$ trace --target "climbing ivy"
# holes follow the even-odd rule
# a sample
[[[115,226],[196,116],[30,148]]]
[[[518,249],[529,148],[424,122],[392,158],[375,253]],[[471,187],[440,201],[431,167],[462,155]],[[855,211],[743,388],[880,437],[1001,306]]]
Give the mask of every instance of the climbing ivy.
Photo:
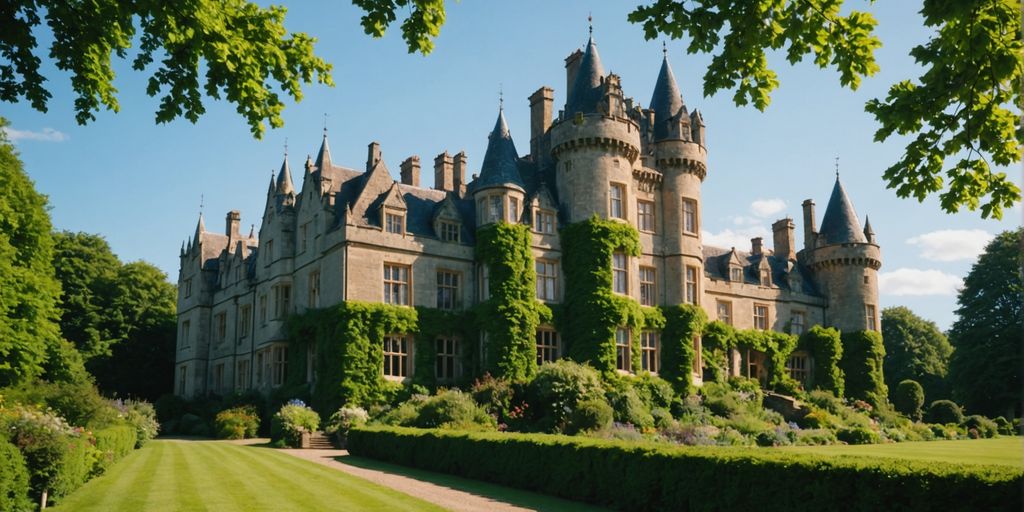
[[[768,388],[784,392],[792,392],[798,389],[798,383],[789,376],[785,366],[788,358],[797,347],[798,337],[784,333],[755,329],[739,330],[718,320],[710,323],[705,330],[703,338],[704,356],[705,365],[711,368],[715,380],[720,381],[725,380],[727,373],[727,359],[729,349],[754,350],[767,354],[766,366],[769,373]]]
[[[718,382],[725,382],[728,378],[728,354],[730,349],[736,347],[736,331],[732,326],[721,321],[717,320],[706,324],[702,334],[702,343],[704,368],[711,374],[711,380]]]
[[[479,374],[479,359],[475,341],[478,337],[478,332],[475,327],[475,320],[473,312],[450,311],[425,307],[416,307],[418,321],[414,352],[414,364],[415,370],[412,377],[412,382],[432,389],[440,385],[436,374],[437,338],[442,336],[453,337],[460,340],[461,346],[459,356],[463,374],[456,381],[440,383],[447,386],[468,384],[473,376]]]
[[[808,388],[830,391],[837,397],[842,397],[844,393],[844,383],[845,379],[843,371],[840,367],[840,362],[843,356],[843,349],[840,332],[834,328],[827,328],[816,325],[802,335],[799,340],[798,347],[809,352],[813,361],[813,368]]]
[[[696,352],[693,340],[701,334],[706,321],[706,314],[699,306],[688,304],[683,304],[661,308],[666,322],[661,335],[661,357],[662,367],[659,375],[672,384],[678,394],[685,396],[693,391],[692,375]]]
[[[605,375],[614,374],[616,366],[615,331],[621,327],[629,328],[634,338],[631,343],[636,358],[632,363],[639,365],[639,332],[644,326],[646,316],[638,303],[630,298],[613,294],[611,261],[614,252],[621,251],[631,256],[640,256],[639,235],[635,228],[625,223],[595,218],[565,226],[560,231],[566,287],[572,293],[566,293],[564,305],[564,317],[561,323],[562,339],[566,341],[569,357],[580,362],[588,362]]]
[[[885,351],[881,334],[875,331],[855,331],[841,334],[843,350],[840,365],[845,375],[845,390],[848,397],[864,400],[876,407],[885,405],[888,392],[883,375],[883,362]]]
[[[476,307],[479,328],[487,333],[483,368],[494,375],[504,377],[514,381],[524,381],[533,377],[537,370],[535,341],[536,331],[542,320],[551,321],[552,311],[536,299],[536,275],[531,252],[531,238],[529,226],[499,222],[479,229],[476,234],[476,256],[487,267],[489,298]]]

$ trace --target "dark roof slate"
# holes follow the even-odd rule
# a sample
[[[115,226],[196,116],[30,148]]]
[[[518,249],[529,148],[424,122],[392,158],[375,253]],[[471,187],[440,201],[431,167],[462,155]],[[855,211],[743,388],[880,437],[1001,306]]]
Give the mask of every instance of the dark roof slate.
[[[669,120],[679,115],[681,111],[685,114],[686,108],[669,62],[666,55],[663,60],[649,107],[655,112],[655,119],[654,140],[663,140],[670,136]]]
[[[503,113],[503,109],[499,109],[499,114],[489,138],[479,177],[473,181],[473,189],[477,190],[494,186],[506,186],[511,185],[525,190],[525,186],[519,171],[519,158],[505,118]]]
[[[823,238],[824,245],[847,243],[866,243],[866,238],[859,225],[857,215],[837,175],[836,181],[819,230],[819,236]]]
[[[602,94],[601,87],[604,70],[593,38],[591,35],[580,64],[573,84],[571,96],[567,99],[566,108],[566,114],[573,115],[577,112],[588,113],[596,112]]]

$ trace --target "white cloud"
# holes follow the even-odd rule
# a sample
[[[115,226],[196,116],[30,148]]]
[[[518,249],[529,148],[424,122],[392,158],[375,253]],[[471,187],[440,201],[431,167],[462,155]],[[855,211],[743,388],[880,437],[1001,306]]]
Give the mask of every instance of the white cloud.
[[[8,127],[3,129],[8,139],[12,142],[16,142],[24,140],[51,142],[62,142],[70,138],[65,134],[57,130],[50,128],[45,128],[40,131],[23,130],[19,130]]]
[[[770,241],[770,234],[767,228],[763,226],[754,226],[745,228],[731,229],[726,229],[717,233],[713,233],[706,230],[702,231],[702,240],[704,244],[712,247],[729,248],[734,247],[741,251],[749,252],[751,248],[751,238],[760,237]]]
[[[778,214],[784,211],[786,207],[785,201],[775,198],[777,199],[758,199],[752,202],[750,206],[750,210],[755,216],[763,218]]]
[[[737,226],[753,226],[762,224],[763,220],[752,217],[739,215],[741,216],[731,216],[726,218],[731,219],[732,223]]]
[[[963,283],[962,278],[933,269],[925,270],[909,268],[900,268],[890,272],[880,272],[879,277],[879,290],[881,294],[896,296],[925,296],[934,295],[945,296],[956,295]]]
[[[993,235],[983,230],[940,230],[927,233],[907,239],[907,243],[920,248],[920,256],[927,260],[948,262],[953,261],[974,260],[983,252],[984,248],[992,239]]]

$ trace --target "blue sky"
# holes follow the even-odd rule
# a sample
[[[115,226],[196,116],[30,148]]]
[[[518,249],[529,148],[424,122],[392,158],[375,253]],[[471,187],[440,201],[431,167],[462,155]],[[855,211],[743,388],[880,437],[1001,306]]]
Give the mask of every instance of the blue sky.
[[[75,124],[69,78],[51,68],[44,70],[53,96],[48,114],[38,113],[25,104],[4,104],[0,113],[12,122],[10,134],[39,190],[49,196],[55,228],[103,234],[121,259],[153,262],[176,281],[180,243],[193,232],[202,195],[208,229],[222,229],[225,212],[239,208],[244,226],[259,222],[270,172],[280,167],[286,138],[293,170],[318,149],[325,112],[335,163],[362,169],[369,141],[380,141],[386,162],[396,178],[400,161],[415,154],[424,162],[424,185],[432,185],[431,159],[440,152],[467,150],[471,172],[477,172],[497,108],[499,87],[504,90],[506,116],[521,153],[529,149],[528,96],[541,85],[554,87],[556,108],[564,103],[565,76],[563,58],[586,42],[588,12],[594,17],[594,35],[606,70],[621,75],[625,93],[647,106],[661,61],[661,41],[644,41],[641,28],[625,21],[634,2],[491,2],[467,0],[448,5],[448,18],[434,52],[426,57],[408,54],[396,26],[379,41],[363,34],[357,9],[344,2],[292,2],[285,26],[318,37],[317,53],[334,65],[335,87],[309,86],[302,102],[285,108],[285,128],[268,131],[262,141],[255,140],[231,104],[206,100],[207,113],[194,125],[184,120],[156,126],[153,116],[159,100],[145,95],[146,75],[131,71],[129,61],[115,62],[121,113],[102,112],[87,127]],[[928,38],[914,2],[851,2],[848,7],[871,10],[879,20],[878,33],[884,45],[876,55],[882,70],[854,92],[840,87],[837,73],[818,69],[810,61],[791,67],[779,54],[770,56],[781,83],[766,113],[733,105],[729,91],[704,99],[701,78],[710,57],[686,54],[684,41],[668,41],[669,58],[689,109],[700,109],[708,126],[709,172],[702,191],[705,244],[748,248],[751,236],[770,236],[770,222],[787,215],[796,219],[798,239],[802,229],[800,202],[809,197],[817,201],[819,222],[834,181],[834,158],[839,155],[842,180],[862,221],[868,214],[883,250],[882,306],[905,305],[945,329],[954,321],[956,288],[991,235],[1020,225],[1020,205],[999,221],[981,219],[979,213],[942,214],[935,198],[923,202],[897,198],[881,179],[882,171],[901,156],[903,141],[872,142],[876,125],[862,107],[868,99],[884,96],[890,84],[920,74],[907,51]]]

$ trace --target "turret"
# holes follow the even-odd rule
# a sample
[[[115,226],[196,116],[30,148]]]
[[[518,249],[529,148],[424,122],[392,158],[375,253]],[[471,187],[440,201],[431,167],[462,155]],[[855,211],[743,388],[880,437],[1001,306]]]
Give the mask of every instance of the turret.
[[[707,172],[706,149],[702,144],[704,136],[704,123],[700,114],[691,117],[686,107],[667,56],[667,51],[663,51],[663,58],[647,115],[649,122],[652,157],[647,160],[662,176],[661,203],[664,222],[664,251],[668,256],[665,263],[667,279],[682,283],[688,271],[692,276],[695,267],[698,275],[703,275],[703,264],[701,230],[701,186]],[[670,292],[677,295],[665,297],[671,303],[685,302],[687,298],[675,287],[669,287]],[[692,123],[696,123],[699,140],[695,140]]]
[[[478,226],[500,221],[516,223],[521,219],[525,193],[525,187],[519,174],[518,165],[519,158],[509,129],[503,113],[503,108],[499,108],[498,117],[489,138],[479,177],[474,180],[470,185],[477,208],[477,222]]]
[[[873,230],[868,236],[869,226],[862,230],[859,225],[856,213],[837,175],[835,184],[813,247],[805,249],[803,257],[806,265],[810,268],[820,290],[829,301],[825,320],[827,325],[838,328],[842,331],[878,330],[878,293],[877,272],[882,263],[880,249],[874,241]],[[813,216],[810,221],[813,227]],[[805,201],[805,217],[807,212]]]
[[[579,62],[564,113],[551,127],[550,134],[551,155],[555,160],[555,181],[565,220],[570,223],[582,221],[596,215],[603,218],[618,218],[635,224],[635,197],[632,189],[633,169],[640,152],[639,125],[625,115],[622,92],[618,77],[614,75],[605,76],[596,44],[592,36]]]

